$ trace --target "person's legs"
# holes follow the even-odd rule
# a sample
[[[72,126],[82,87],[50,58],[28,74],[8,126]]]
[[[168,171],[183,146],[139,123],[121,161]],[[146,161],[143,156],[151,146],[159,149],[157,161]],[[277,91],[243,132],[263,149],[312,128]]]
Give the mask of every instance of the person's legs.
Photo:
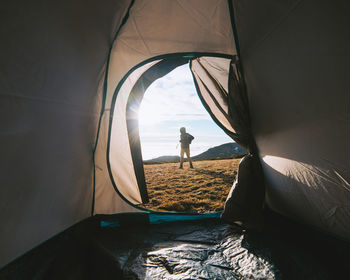
[[[179,168],[183,169],[181,168],[183,168],[184,154],[184,149],[181,148],[180,155],[180,164]]]
[[[189,148],[185,150],[187,158],[190,164],[190,168],[193,168],[192,159],[191,161],[190,153],[190,149]]]

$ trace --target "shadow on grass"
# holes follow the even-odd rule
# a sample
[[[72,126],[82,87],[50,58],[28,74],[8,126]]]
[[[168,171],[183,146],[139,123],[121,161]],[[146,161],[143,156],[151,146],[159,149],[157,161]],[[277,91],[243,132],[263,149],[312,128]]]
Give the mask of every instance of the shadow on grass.
[[[235,178],[235,176],[232,172],[232,175],[228,175],[226,174],[222,171],[218,172],[202,169],[194,169],[195,172],[202,174],[208,175],[213,177],[214,178],[219,178],[223,179],[224,182],[233,183],[233,182]]]

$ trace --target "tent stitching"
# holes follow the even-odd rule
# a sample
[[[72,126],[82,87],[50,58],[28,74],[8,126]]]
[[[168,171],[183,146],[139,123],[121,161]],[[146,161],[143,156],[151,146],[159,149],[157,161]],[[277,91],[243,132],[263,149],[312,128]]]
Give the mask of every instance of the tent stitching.
[[[209,31],[210,31],[209,29],[204,27],[204,26],[197,22],[195,17],[191,14],[188,11],[179,0],[177,0],[178,5],[182,8],[189,17],[192,18],[197,25],[204,29],[204,28]],[[215,12],[216,11],[219,4],[217,1],[217,4],[214,10],[214,14]],[[197,11],[202,17],[203,15],[201,14]],[[224,34],[219,34],[222,35]]]

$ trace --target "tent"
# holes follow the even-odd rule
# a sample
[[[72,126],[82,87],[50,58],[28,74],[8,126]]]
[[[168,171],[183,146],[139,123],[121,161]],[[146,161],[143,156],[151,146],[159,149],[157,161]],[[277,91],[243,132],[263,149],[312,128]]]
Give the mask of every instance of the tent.
[[[1,182],[0,199],[1,214],[0,247],[0,267],[4,266],[31,249],[82,220],[95,216],[120,213],[144,213],[137,205],[147,200],[137,124],[133,108],[138,106],[147,87],[155,80],[180,65],[189,62],[198,93],[204,105],[217,124],[236,141],[249,149],[250,155],[241,163],[239,179],[232,191],[223,218],[250,227],[258,226],[263,205],[286,217],[346,240],[350,238],[350,176],[347,144],[350,138],[349,121],[349,84],[347,75],[350,41],[347,30],[349,25],[347,1],[288,0],[284,1],[230,0],[138,0],[68,1],[35,1],[8,1],[2,5],[0,32],[1,36],[0,59]]]

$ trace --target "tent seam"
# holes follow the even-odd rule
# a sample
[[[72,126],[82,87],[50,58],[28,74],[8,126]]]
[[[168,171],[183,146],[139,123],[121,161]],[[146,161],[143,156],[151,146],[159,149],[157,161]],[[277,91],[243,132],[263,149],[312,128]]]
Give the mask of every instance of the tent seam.
[[[102,120],[105,110],[105,109],[107,90],[108,81],[109,69],[111,55],[112,49],[113,51],[114,44],[122,28],[128,20],[130,12],[131,9],[134,4],[135,0],[131,0],[131,1],[122,21],[118,29],[115,34],[112,42],[111,43],[107,58],[106,65],[104,81],[102,101],[100,115],[95,143],[95,145],[93,149],[93,194],[92,199],[91,216],[95,215],[94,214],[95,202],[96,177],[96,168],[95,157],[98,143]]]

